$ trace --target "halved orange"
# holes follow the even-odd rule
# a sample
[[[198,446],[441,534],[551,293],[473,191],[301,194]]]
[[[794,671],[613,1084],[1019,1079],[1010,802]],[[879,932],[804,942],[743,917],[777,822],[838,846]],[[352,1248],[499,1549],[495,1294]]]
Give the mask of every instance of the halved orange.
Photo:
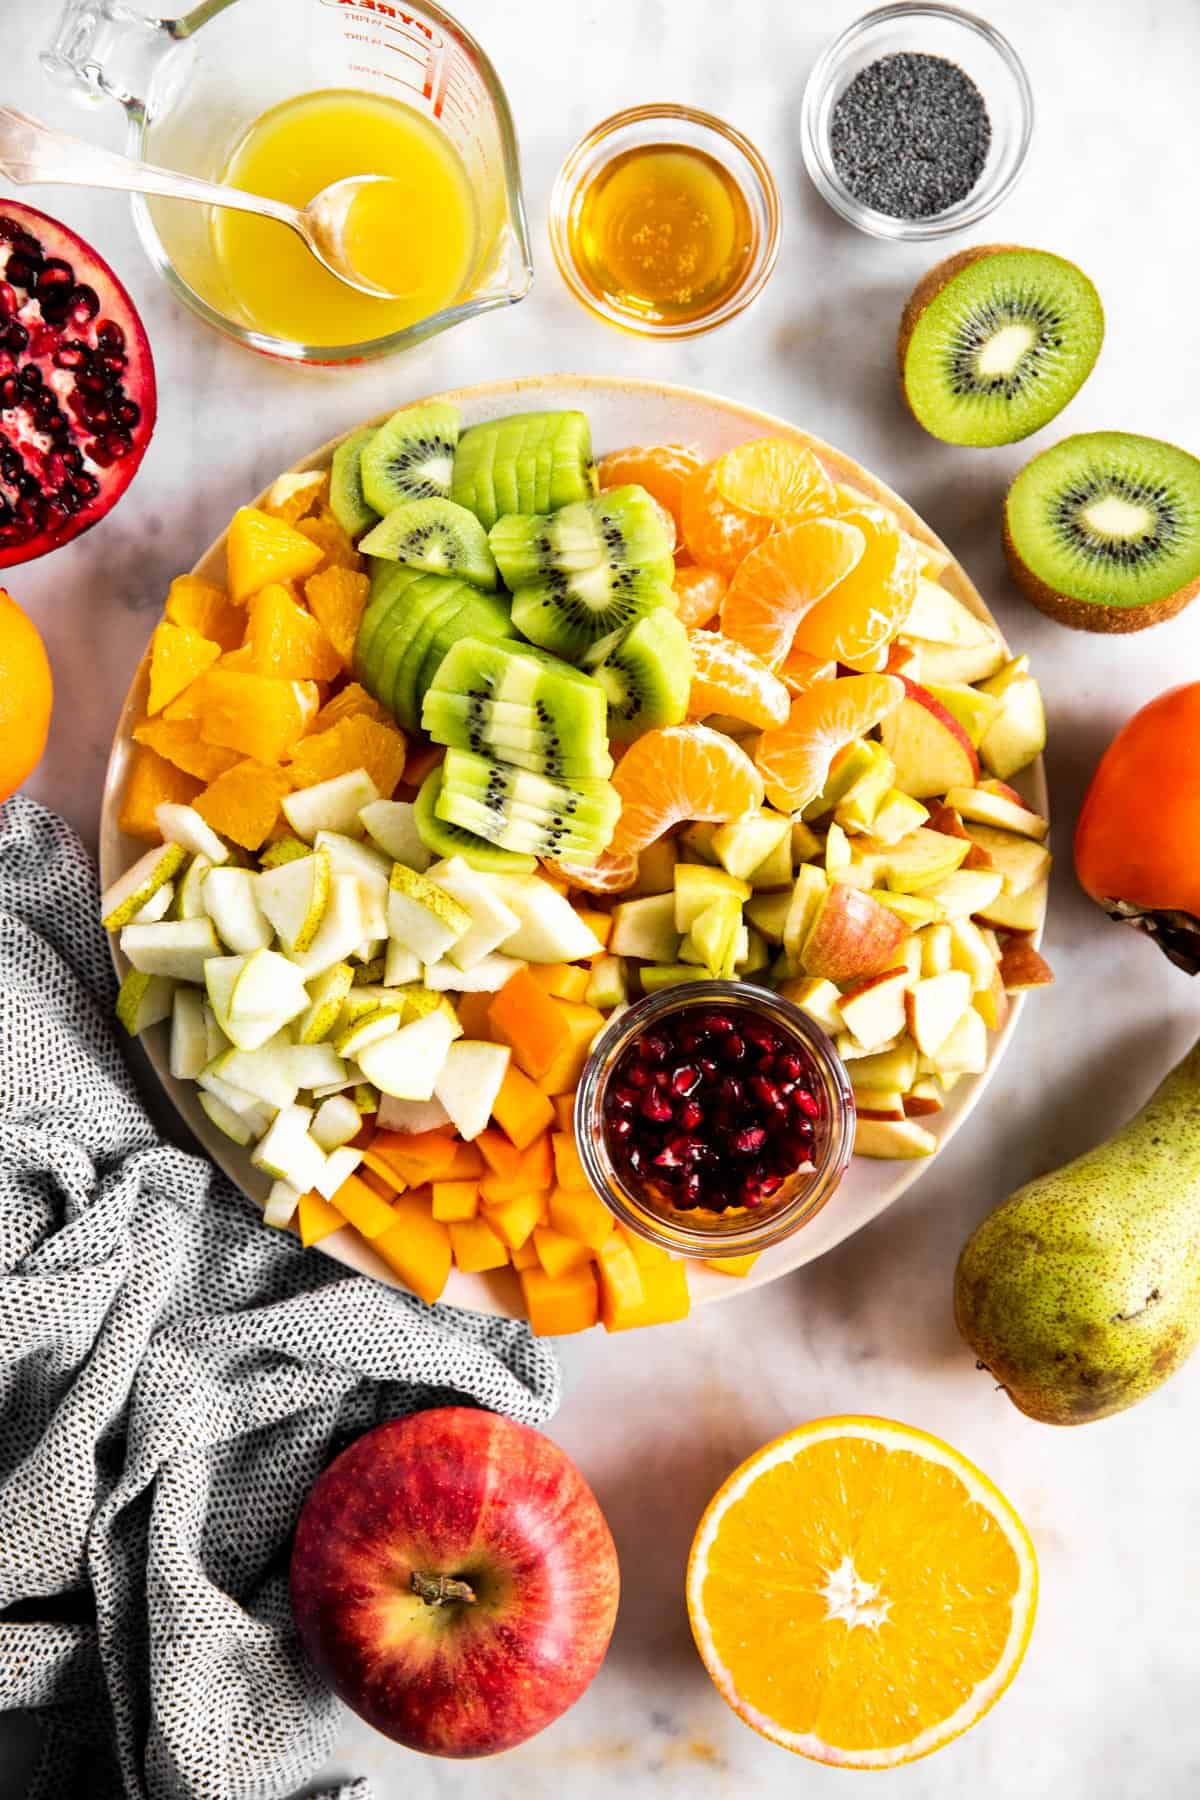
[[[695,564],[687,564],[676,568],[673,585],[677,603],[678,618],[687,627],[707,625],[716,615],[728,585],[727,579],[720,571]]]
[[[833,759],[840,749],[865,735],[899,704],[905,692],[902,680],[890,674],[854,675],[814,685],[793,699],[785,724],[761,734],[754,754],[771,805],[789,813],[803,808],[822,793]]]
[[[760,807],[763,793],[762,779],[748,755],[731,739],[696,722],[647,731],[628,748],[611,777],[622,802],[622,810],[610,847],[610,853],[637,852],[683,821],[724,821]]]
[[[775,668],[787,657],[801,619],[849,576],[863,556],[866,538],[856,524],[822,518],[786,526],[749,553],[736,569],[721,607],[721,629]]]
[[[744,443],[723,454],[715,464],[718,491],[724,500],[741,510],[776,521],[797,522],[800,518],[831,514],[836,506],[834,486],[813,451],[786,438],[760,438]]]
[[[1027,1531],[1009,1502],[986,1476],[952,1447],[913,1427],[880,1419],[845,1417],[813,1421],[768,1444],[735,1471],[709,1504],[694,1539],[687,1574],[687,1606],[697,1649],[720,1694],[745,1722],[777,1744],[818,1761],[847,1768],[884,1769],[928,1755],[978,1722],[1011,1683],[1029,1642],[1037,1601],[1037,1559]]]
[[[873,506],[843,515],[842,525],[860,531],[865,545],[862,556],[833,589],[799,619],[792,642],[797,649],[867,670],[886,659],[886,648],[908,616],[916,591],[918,564],[911,540],[907,540],[893,522],[880,521]]]
[[[640,485],[673,516],[677,529],[681,521],[682,486],[685,480],[704,464],[699,452],[679,444],[659,444],[647,446],[633,446],[608,453],[595,465],[599,490],[604,491],[630,484]]]
[[[700,467],[683,482],[681,497],[681,529],[684,543],[697,564],[714,568],[729,578],[747,555],[771,533],[772,522],[731,505],[719,493],[715,463]]]
[[[689,715],[701,718],[715,713],[745,720],[761,728],[780,724],[787,718],[789,707],[788,690],[759,657],[736,641],[716,631],[696,629],[687,633],[693,661],[693,675],[688,704]]]

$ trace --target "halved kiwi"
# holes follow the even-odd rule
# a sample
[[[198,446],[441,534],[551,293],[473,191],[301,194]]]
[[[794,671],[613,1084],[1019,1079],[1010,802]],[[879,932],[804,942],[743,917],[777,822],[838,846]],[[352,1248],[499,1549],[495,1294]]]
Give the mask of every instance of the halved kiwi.
[[[381,516],[407,501],[449,496],[455,449],[459,438],[460,418],[457,408],[444,402],[406,408],[392,415],[363,448],[361,455],[361,480],[366,503]]]
[[[589,671],[604,690],[608,703],[608,730],[613,739],[629,740],[652,728],[681,722],[686,716],[693,666],[686,629],[676,615],[664,606],[643,617],[627,631],[594,647],[595,662],[588,658]]]
[[[363,450],[375,435],[373,428],[365,427],[352,433],[337,447],[332,459],[329,504],[337,521],[351,538],[356,538],[375,523],[377,515],[365,498],[362,484],[361,461]]]
[[[1006,498],[1003,520],[1004,548],[1014,579],[1035,607],[1072,628],[1104,632],[1130,632],[1148,627],[1179,612],[1200,590],[1200,459],[1160,440],[1118,432],[1095,432],[1072,436],[1034,458],[1016,477]]]
[[[1104,334],[1104,317],[1099,295],[1089,278],[1071,262],[1046,252],[1014,246],[986,246],[960,252],[937,265],[917,286],[902,315],[898,344],[900,381],[905,400],[919,423],[934,437],[953,444],[981,447],[1011,443],[1031,434],[1057,415],[1079,389],[1095,364]]]
[[[362,553],[399,562],[433,573],[458,577],[481,589],[493,589],[497,584],[497,570],[484,529],[473,513],[445,498],[435,497],[407,502],[390,510],[361,540],[359,548]]]

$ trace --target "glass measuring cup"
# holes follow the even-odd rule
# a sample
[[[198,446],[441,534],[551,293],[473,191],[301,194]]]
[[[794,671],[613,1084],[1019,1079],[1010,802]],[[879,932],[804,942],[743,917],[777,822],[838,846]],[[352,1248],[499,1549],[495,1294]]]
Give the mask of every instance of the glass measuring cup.
[[[216,252],[207,209],[161,199],[135,198],[132,211],[145,250],[171,289],[201,318],[250,348],[285,359],[321,364],[363,361],[412,346],[464,319],[523,298],[534,278],[516,140],[507,99],[490,61],[475,40],[432,0],[401,6],[389,0],[206,0],[182,17],[165,21],[134,12],[120,0],[65,0],[56,35],[40,60],[50,77],[121,104],[128,121],[127,149],[139,159],[218,181],[249,127],[274,106],[322,91],[336,90],[403,102],[445,136],[463,164],[474,201],[476,230],[472,265],[455,301],[425,317],[352,343],[310,345],[256,329],[232,289]]]

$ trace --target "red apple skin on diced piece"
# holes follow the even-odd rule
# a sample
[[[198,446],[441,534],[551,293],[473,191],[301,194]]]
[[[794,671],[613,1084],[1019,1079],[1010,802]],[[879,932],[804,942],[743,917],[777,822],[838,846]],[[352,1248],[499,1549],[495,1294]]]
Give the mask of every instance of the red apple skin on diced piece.
[[[974,786],[980,771],[977,754],[961,724],[922,686],[902,675],[906,696],[880,724],[881,739],[895,765],[895,786],[915,799],[924,799],[945,794],[951,787]]]
[[[826,892],[801,950],[805,973],[841,984],[885,971],[894,965],[900,944],[908,934],[908,927],[896,914],[858,889],[836,882]]]
[[[1009,937],[1004,944],[999,965],[999,976],[1007,992],[1018,992],[1054,983],[1055,977],[1049,964],[1024,937]]]
[[[997,778],[992,777],[979,783],[981,788],[1009,801],[1025,810],[1029,810],[1026,802],[1018,792],[1009,784]]]
[[[321,1475],[301,1511],[292,1552],[290,1584],[293,1615],[309,1659],[344,1702],[380,1732],[413,1750],[459,1759],[512,1749],[549,1725],[580,1697],[602,1664],[615,1620],[620,1586],[615,1548],[602,1512],[578,1469],[556,1445],[536,1431],[491,1412],[449,1406],[386,1422],[356,1440]]]

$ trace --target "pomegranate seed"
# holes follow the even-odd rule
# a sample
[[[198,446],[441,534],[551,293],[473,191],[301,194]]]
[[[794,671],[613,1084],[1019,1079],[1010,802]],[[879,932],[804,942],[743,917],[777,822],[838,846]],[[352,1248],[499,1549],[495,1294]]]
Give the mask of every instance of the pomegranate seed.
[[[795,1082],[801,1079],[804,1073],[804,1068],[800,1059],[792,1053],[786,1053],[778,1058],[776,1066],[781,1077],[788,1081]]]
[[[662,1169],[678,1169],[682,1167],[682,1158],[669,1142],[653,1159],[655,1166]]]
[[[677,1110],[676,1116],[679,1124],[686,1131],[692,1131],[699,1125],[703,1117],[703,1109],[695,1100],[686,1100]]]
[[[699,1084],[701,1078],[699,1070],[693,1066],[684,1064],[677,1067],[670,1078],[671,1091],[678,1096],[684,1097],[690,1095]]]
[[[638,1089],[648,1088],[652,1083],[652,1076],[648,1069],[636,1065],[624,1073],[631,1087]]]
[[[725,1036],[734,1031],[733,1021],[725,1015],[720,1013],[710,1013],[704,1015],[697,1023],[703,1030],[716,1035]]]
[[[741,1156],[757,1155],[765,1143],[767,1134],[764,1128],[760,1126],[744,1128],[734,1133],[731,1140],[730,1147],[734,1154]]]
[[[688,1205],[694,1206],[699,1204],[703,1196],[703,1185],[702,1178],[694,1172],[690,1172],[685,1176],[681,1185],[682,1196]]]
[[[821,1105],[817,1098],[807,1090],[799,1088],[792,1097],[792,1106],[810,1120],[814,1120],[821,1115]]]
[[[73,319],[80,324],[85,324],[94,319],[99,310],[99,299],[94,289],[86,284],[78,284],[69,295],[68,308]]]
[[[737,1064],[743,1061],[745,1054],[746,1047],[744,1039],[736,1033],[727,1036],[721,1050],[722,1060],[728,1064]]]
[[[665,1039],[659,1035],[651,1033],[641,1039],[637,1047],[637,1053],[642,1061],[655,1067],[660,1066],[667,1056],[669,1047]]]
[[[619,1141],[629,1138],[633,1131],[632,1121],[626,1117],[619,1117],[610,1121],[608,1128],[612,1136]]]
[[[701,1074],[705,1081],[712,1082],[718,1077],[718,1065],[710,1058],[701,1058],[698,1065]]]
[[[6,270],[6,276],[13,286],[29,291],[35,279],[35,269],[33,264],[22,255],[14,254],[9,258]]]
[[[643,1117],[655,1123],[665,1123],[673,1119],[674,1114],[670,1101],[663,1095],[653,1090],[644,1097],[640,1109]]]
[[[113,321],[106,319],[100,321],[96,331],[96,343],[106,351],[119,351],[125,348],[126,341],[125,334],[121,327]]]
[[[0,317],[11,318],[15,316],[18,306],[18,301],[14,288],[6,281],[0,280]]]
[[[743,1104],[744,1098],[744,1091],[742,1083],[735,1077],[726,1077],[722,1081],[718,1090],[721,1101],[729,1108],[735,1108]]]
[[[762,1074],[756,1073],[749,1078],[749,1086],[752,1093],[763,1105],[770,1107],[778,1106],[779,1099],[779,1091],[774,1084]]]

